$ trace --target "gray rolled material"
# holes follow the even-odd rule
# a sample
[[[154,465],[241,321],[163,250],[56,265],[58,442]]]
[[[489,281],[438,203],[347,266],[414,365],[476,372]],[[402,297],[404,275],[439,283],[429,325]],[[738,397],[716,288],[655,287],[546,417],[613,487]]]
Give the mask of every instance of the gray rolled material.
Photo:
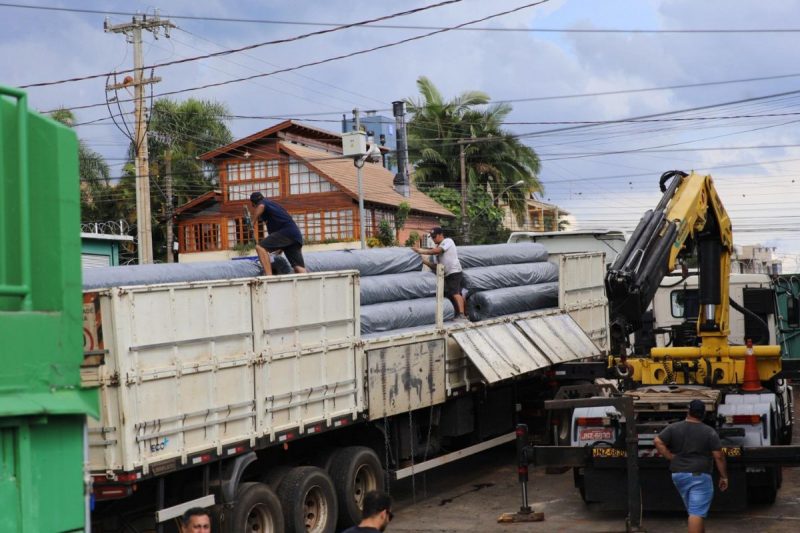
[[[537,284],[558,281],[559,267],[546,261],[537,263],[527,263],[470,268],[463,271],[463,286],[471,294],[477,292],[503,288]]]
[[[459,246],[457,250],[461,265],[463,269],[478,267],[524,263],[531,263],[547,261],[549,255],[542,244],[530,243],[510,243],[489,245]]]
[[[436,298],[422,298],[418,299],[374,304],[361,307],[361,334],[368,334],[418,326],[436,324]],[[443,302],[445,320],[452,320],[455,314],[452,303],[446,298]]]
[[[467,299],[467,313],[470,320],[477,321],[504,315],[519,313],[558,306],[558,282],[551,282],[537,285],[505,288],[476,293]]]
[[[390,248],[377,248],[362,250],[346,250],[315,252],[304,254],[304,258],[307,270],[311,272],[352,270],[358,270],[362,276],[374,276],[415,271],[421,270],[422,264],[420,256],[409,248],[397,247]]]
[[[360,301],[362,306],[380,303],[431,297],[436,295],[436,276],[431,272],[410,272],[397,274],[389,274],[378,276],[368,276],[360,279]]]
[[[92,268],[84,269],[82,273],[84,290],[124,286],[157,284],[166,283],[200,281],[254,277],[262,275],[261,266],[252,260],[234,260],[232,261],[223,261],[188,263],[153,264]],[[273,257],[273,274],[280,274],[290,273],[291,269],[286,259],[282,256]]]

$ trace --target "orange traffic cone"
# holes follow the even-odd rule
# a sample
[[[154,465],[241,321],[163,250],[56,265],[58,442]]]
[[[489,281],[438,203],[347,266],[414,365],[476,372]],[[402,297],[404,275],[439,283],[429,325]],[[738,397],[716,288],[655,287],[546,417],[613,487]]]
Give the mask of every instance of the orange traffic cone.
[[[763,390],[759,376],[758,368],[756,358],[753,351],[752,339],[747,339],[746,344],[747,349],[746,349],[744,373],[743,382],[741,388],[742,392],[751,392],[749,393],[759,392]]]

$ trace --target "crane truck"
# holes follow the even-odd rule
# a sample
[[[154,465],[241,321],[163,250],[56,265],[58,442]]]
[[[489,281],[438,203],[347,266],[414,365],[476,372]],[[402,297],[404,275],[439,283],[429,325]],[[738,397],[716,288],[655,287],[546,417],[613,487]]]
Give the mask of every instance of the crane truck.
[[[634,508],[662,510],[683,508],[669,475],[667,461],[658,454],[652,441],[665,426],[685,418],[689,402],[699,398],[706,406],[705,422],[719,432],[729,464],[730,490],[715,495],[713,509],[741,509],[749,502],[773,503],[782,481],[781,466],[798,462],[799,447],[790,446],[793,426],[792,390],[782,372],[780,346],[768,345],[770,334],[761,335],[761,343],[751,347],[730,343],[729,271],[733,240],[731,223],[714,186],[711,176],[670,170],[659,179],[663,195],[655,209],[646,212],[623,249],[604,277],[609,306],[610,352],[605,364],[603,388],[587,387],[561,398],[584,398],[550,403],[548,407],[559,408],[557,437],[553,447],[531,447],[523,439],[518,447],[521,464],[572,465],[575,485],[584,501],[608,508]],[[682,280],[690,276],[684,265],[696,250],[699,277],[696,318],[692,326],[677,326],[687,334],[673,334],[668,345],[652,346],[644,354],[635,350],[642,344],[630,342],[643,327],[643,319],[664,277],[676,271]],[[518,438],[527,439],[525,428],[520,429]]]

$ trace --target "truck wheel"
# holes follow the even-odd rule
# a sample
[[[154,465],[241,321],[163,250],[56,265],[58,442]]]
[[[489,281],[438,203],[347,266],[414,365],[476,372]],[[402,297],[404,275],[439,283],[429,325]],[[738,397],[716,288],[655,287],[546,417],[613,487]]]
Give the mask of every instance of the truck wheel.
[[[276,466],[269,469],[266,474],[261,477],[261,482],[269,486],[274,491],[276,491],[286,475],[292,470],[292,467],[285,465]]]
[[[294,468],[286,474],[278,488],[278,496],[283,510],[286,533],[334,533],[336,528],[337,514],[337,502],[335,490],[332,481],[326,472],[318,467],[308,466]]]
[[[230,533],[248,533],[252,532],[267,533],[281,533],[284,529],[284,520],[280,503],[274,492],[266,484],[255,482],[242,482],[237,490],[236,500],[231,519],[225,529]]]
[[[375,452],[370,448],[358,446],[351,446],[337,451],[331,459],[330,472],[336,491],[339,504],[339,527],[346,528],[358,523],[361,519],[361,513],[365,494],[370,491],[384,491],[384,480],[383,471],[380,460]]]
[[[765,476],[766,480],[766,484],[753,485],[748,483],[748,494],[750,502],[756,504],[772,504],[775,502],[779,485],[779,476],[775,467],[766,467]]]

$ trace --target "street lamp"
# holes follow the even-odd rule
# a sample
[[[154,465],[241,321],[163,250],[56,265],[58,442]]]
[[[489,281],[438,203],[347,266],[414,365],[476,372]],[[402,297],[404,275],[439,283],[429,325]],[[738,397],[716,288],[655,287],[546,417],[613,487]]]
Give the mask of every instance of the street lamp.
[[[499,200],[503,193],[504,193],[512,188],[520,186],[525,185],[525,181],[523,180],[518,180],[518,181],[502,190],[495,196],[493,200]]]

